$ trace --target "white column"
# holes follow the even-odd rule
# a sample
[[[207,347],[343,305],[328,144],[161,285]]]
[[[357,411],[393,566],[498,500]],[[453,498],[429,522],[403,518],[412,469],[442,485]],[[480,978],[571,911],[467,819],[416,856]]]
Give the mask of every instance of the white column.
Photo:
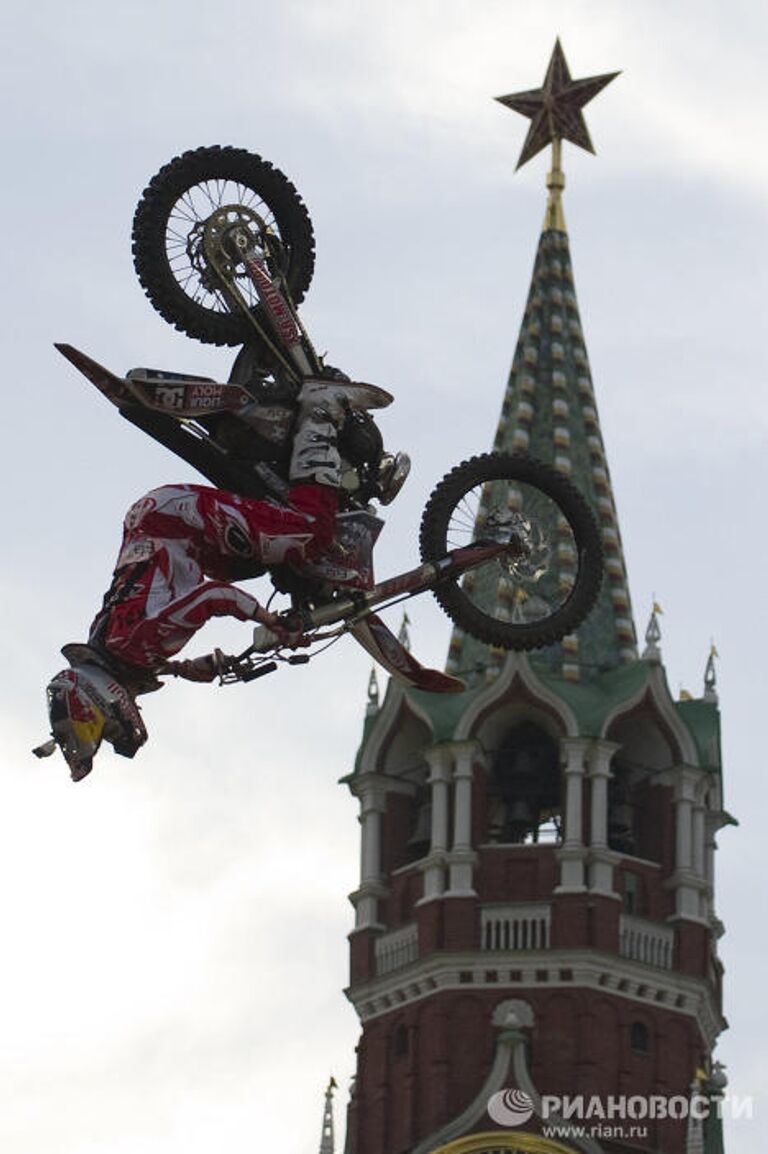
[[[692,818],[692,869],[702,883],[706,883],[705,864],[705,810],[702,798],[698,797],[693,807]],[[705,919],[708,913],[708,898],[706,884],[702,884],[699,893],[699,916]]]
[[[385,807],[385,796],[380,782],[361,779],[358,787],[361,809],[359,817],[361,828],[360,886],[353,899],[356,909],[356,929],[375,927],[380,928],[378,920],[378,901],[385,891],[381,877],[381,816]]]
[[[585,777],[585,756],[590,741],[583,738],[566,738],[561,741],[561,754],[565,784],[564,840],[557,854],[560,863],[560,883],[554,892],[561,893],[576,893],[585,891],[585,868],[586,850],[583,840],[583,784]]]
[[[472,792],[473,763],[481,752],[476,741],[453,743],[452,749],[454,761],[454,820],[453,845],[450,853],[449,896],[476,896],[473,887],[473,869],[476,858],[471,846]]]
[[[611,773],[610,762],[614,753],[621,747],[615,743],[604,741],[595,741],[590,752],[591,808],[590,843],[592,847],[607,848],[608,816],[608,782]]]
[[[676,851],[675,870],[670,880],[675,892],[676,917],[698,921],[703,920],[701,898],[707,886],[704,876],[704,828],[703,815],[695,819],[694,814],[703,777],[703,771],[691,766],[679,766],[672,771],[674,783],[674,800],[676,815]],[[696,839],[700,839],[700,845],[696,845]]]
[[[717,939],[724,933],[724,928],[717,915],[715,899],[715,855],[718,848],[716,840],[716,835],[719,830],[729,823],[729,819],[720,811],[707,809],[705,813],[705,908],[704,915],[708,924],[712,929]]]
[[[700,802],[694,805],[692,819],[693,855],[693,869],[699,875],[705,877],[705,809],[703,803]]]
[[[430,779],[432,790],[431,852],[444,852],[448,849],[449,823],[450,780],[452,765],[451,750],[444,747],[431,751],[437,755],[432,759],[428,758],[431,770]]]
[[[452,748],[448,745],[444,744],[432,747],[424,752],[425,759],[430,767],[430,775],[428,780],[431,790],[431,838],[430,851],[422,865],[424,876],[424,893],[420,901],[425,902],[443,895],[445,888],[445,863],[448,846],[449,824],[450,782],[453,764]]]
[[[608,849],[608,782],[611,774],[610,763],[613,756],[621,746],[613,742],[597,739],[591,747],[589,759],[590,795],[590,847],[589,854],[590,866],[589,891],[618,897],[613,886],[613,868],[617,855]]]
[[[714,890],[715,878],[715,855],[717,847],[716,840],[716,833],[721,825],[719,815],[711,814],[705,814],[705,847],[704,874],[709,886]]]
[[[693,799],[685,794],[685,783],[676,801],[676,867],[678,871],[690,871],[693,865],[692,856],[692,825]]]
[[[453,746],[455,760],[454,767],[454,829],[453,850],[465,850],[471,848],[471,808],[473,768],[472,763],[476,744],[469,742],[462,742]]]
[[[705,813],[705,820],[704,874],[707,885],[705,896],[706,906],[703,914],[711,921],[716,919],[715,899],[715,853],[717,848],[716,841],[716,833],[721,823],[717,814]]]
[[[379,880],[380,874],[380,861],[381,813],[383,808],[378,803],[378,798],[368,796],[362,799],[361,820],[361,882]]]

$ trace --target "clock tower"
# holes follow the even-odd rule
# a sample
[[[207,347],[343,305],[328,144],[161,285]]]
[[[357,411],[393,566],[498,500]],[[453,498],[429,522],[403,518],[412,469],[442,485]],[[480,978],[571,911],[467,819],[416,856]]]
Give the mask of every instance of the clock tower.
[[[593,150],[581,110],[616,74],[573,80],[558,41],[542,88],[499,98],[532,120],[519,164],[552,145],[548,200],[524,315],[493,447],[502,452],[528,452],[568,475],[590,502],[601,524],[607,573],[596,608],[572,636],[530,656],[496,650],[454,629],[446,667],[468,685],[463,693],[441,698],[390,682],[382,701],[372,683],[362,742],[347,784],[359,802],[362,846],[348,993],[361,1021],[357,1074],[349,1106],[345,1154],[722,1154],[722,1134],[715,1114],[724,1079],[711,1054],[724,1023],[717,941],[723,930],[714,905],[714,837],[730,820],[723,808],[718,705],[712,657],[699,699],[672,700],[662,658],[656,605],[640,648],[637,644],[618,520],[579,311],[562,202],[562,141]],[[574,558],[555,547],[552,553],[564,579]]]

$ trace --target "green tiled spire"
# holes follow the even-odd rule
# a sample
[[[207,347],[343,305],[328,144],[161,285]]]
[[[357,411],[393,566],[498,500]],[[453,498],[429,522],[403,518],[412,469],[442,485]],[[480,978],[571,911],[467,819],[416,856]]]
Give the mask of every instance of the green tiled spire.
[[[561,200],[565,181],[560,165],[561,137],[552,135],[553,159],[547,182],[549,197],[525,310],[493,447],[500,452],[525,452],[550,464],[569,477],[591,504],[601,524],[606,557],[606,579],[596,606],[577,632],[533,659],[569,680],[588,680],[598,672],[637,660],[637,650],[621,538],[584,337],[578,309],[569,244]],[[480,679],[492,679],[503,663],[505,653],[476,641],[455,628],[449,649],[448,668],[475,683]],[[553,60],[561,60],[565,70],[551,82],[562,84],[563,98],[588,81],[571,81],[558,43]],[[557,579],[567,584],[575,562],[570,550],[563,548],[557,552]],[[500,98],[512,108],[521,102],[535,108],[535,92]],[[591,80],[593,90],[606,77]],[[550,102],[560,99],[557,91],[549,94]]]

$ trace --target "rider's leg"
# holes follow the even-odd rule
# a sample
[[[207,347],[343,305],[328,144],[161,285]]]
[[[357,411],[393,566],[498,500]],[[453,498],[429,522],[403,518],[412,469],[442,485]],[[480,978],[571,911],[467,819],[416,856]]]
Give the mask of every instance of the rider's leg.
[[[244,498],[223,491],[198,487],[198,506],[203,524],[201,540],[201,563],[206,576],[227,580],[241,577],[243,567],[268,567],[283,563],[297,563],[315,556],[329,545],[333,537],[338,500],[336,489],[310,484],[291,486],[288,505],[282,505],[269,501]]]
[[[312,556],[332,540],[337,502],[336,490],[314,485],[298,485],[292,492],[292,509],[271,502],[251,500],[205,486],[168,486],[156,491],[143,503],[141,514],[130,519],[130,529],[119,560],[150,550],[151,556],[119,567],[103,608],[93,622],[88,643],[127,665],[153,670],[175,655],[206,622],[215,616],[231,616],[243,621],[263,619],[263,611],[254,597],[230,583],[233,563],[251,563],[257,567]]]
[[[206,545],[203,566],[207,574],[217,577],[227,576],[227,561],[259,560],[267,567],[285,562],[296,563],[313,558],[329,548],[333,539],[341,478],[341,462],[337,442],[339,428],[350,410],[382,406],[391,400],[389,393],[372,385],[321,381],[310,381],[305,384],[299,397],[299,411],[289,472],[290,487],[288,506],[244,498],[200,487],[198,505],[203,517]]]
[[[207,581],[164,605],[161,609],[152,615],[135,618],[133,614],[120,613],[124,606],[116,606],[111,613],[109,625],[103,639],[103,646],[113,656],[128,664],[156,670],[168,659],[179,652],[202,626],[215,617],[229,616],[241,621],[255,621],[261,610],[259,602],[246,592],[224,581]]]
[[[203,624],[213,616],[233,616],[241,620],[253,620],[260,607],[254,598],[223,580],[199,583],[200,565],[208,577],[227,579],[227,562],[258,561],[267,566],[311,558],[329,547],[333,538],[340,482],[340,458],[337,443],[338,430],[349,409],[378,408],[390,403],[391,395],[373,386],[338,382],[310,381],[303,386],[290,470],[290,507],[245,498],[202,486],[166,486],[152,492],[129,511],[121,559],[125,562],[132,548],[145,560],[125,567],[140,573],[137,583],[97,618],[100,645],[124,662],[151,668],[177,653]]]

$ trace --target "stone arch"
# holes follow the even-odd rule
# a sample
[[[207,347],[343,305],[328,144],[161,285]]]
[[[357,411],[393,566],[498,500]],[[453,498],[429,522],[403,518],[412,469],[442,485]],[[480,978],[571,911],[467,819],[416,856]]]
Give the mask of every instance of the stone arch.
[[[564,737],[577,733],[577,722],[568,705],[539,681],[523,654],[510,654],[500,676],[464,712],[454,734],[454,740],[475,740],[483,753],[487,777],[477,799],[481,806],[474,829],[481,842],[511,844],[542,840],[559,841],[562,809],[562,779],[558,749]],[[546,789],[541,778],[533,790],[523,788],[522,764],[512,767],[515,734],[524,735],[529,733],[518,758],[518,763],[533,753],[532,745],[550,746],[550,757],[542,759],[548,763],[549,777]],[[542,764],[541,747],[532,759]],[[536,730],[541,739],[537,743],[531,736]],[[505,780],[509,776],[519,782]]]
[[[423,751],[434,741],[429,716],[403,692],[403,687],[391,683],[385,702],[366,737],[351,784],[355,793],[355,778],[359,784],[368,777],[374,778],[387,797],[382,816],[382,868],[387,872],[398,869],[419,857],[424,849],[424,834],[429,828],[429,792],[426,784],[429,772]]]
[[[631,740],[642,745],[646,753],[659,769],[681,764],[699,766],[699,757],[694,740],[676,710],[660,668],[654,668],[645,686],[635,695],[612,710],[605,718],[602,735],[610,740],[620,740],[619,734],[624,734]],[[648,727],[644,742],[640,731],[643,723]]]
[[[414,761],[419,762],[423,761],[422,752],[434,739],[430,716],[406,694],[402,686],[391,682],[385,701],[365,739],[356,773],[377,772],[400,777]]]
[[[665,856],[662,835],[665,800],[662,786],[666,773],[683,764],[695,764],[695,750],[690,736],[658,689],[649,686],[633,701],[625,703],[611,714],[605,725],[605,736],[618,747],[612,759],[608,795],[608,847],[616,852],[660,863]]]
[[[577,719],[568,705],[537,678],[524,655],[511,653],[499,677],[463,712],[454,734],[455,741],[477,739],[484,748],[492,748],[499,736],[515,717],[525,716],[538,719],[541,725],[559,738],[578,735]]]
[[[423,751],[432,739],[431,729],[426,719],[410,707],[406,698],[402,707],[399,711],[394,724],[384,736],[379,749],[380,771],[389,776],[412,778],[419,777],[426,773],[426,764],[423,757]]]

